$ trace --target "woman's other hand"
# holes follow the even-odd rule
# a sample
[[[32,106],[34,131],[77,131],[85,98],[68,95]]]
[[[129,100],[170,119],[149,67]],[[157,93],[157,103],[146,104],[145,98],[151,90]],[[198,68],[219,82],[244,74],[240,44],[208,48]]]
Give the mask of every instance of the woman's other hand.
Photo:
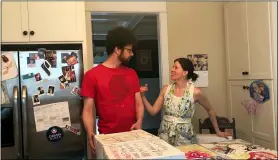
[[[140,87],[140,91],[141,95],[144,95],[148,90],[148,84],[144,84],[146,85]]]

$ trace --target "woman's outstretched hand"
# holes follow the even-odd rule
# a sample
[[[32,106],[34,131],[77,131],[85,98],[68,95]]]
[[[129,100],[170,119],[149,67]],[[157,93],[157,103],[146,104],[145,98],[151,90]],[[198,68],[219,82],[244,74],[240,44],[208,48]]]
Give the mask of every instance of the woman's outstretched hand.
[[[232,134],[227,132],[222,132],[220,131],[216,133],[217,135],[217,136],[226,138],[227,140],[229,136],[232,136]]]
[[[146,93],[148,90],[148,84],[144,84],[146,85],[140,87],[140,91],[141,95],[145,95],[143,94]]]

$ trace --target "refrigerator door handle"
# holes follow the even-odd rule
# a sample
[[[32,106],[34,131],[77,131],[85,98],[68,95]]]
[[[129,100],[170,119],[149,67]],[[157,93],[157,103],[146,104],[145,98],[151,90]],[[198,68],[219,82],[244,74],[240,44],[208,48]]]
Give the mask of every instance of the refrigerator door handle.
[[[28,99],[27,91],[27,87],[24,85],[22,88],[22,100],[21,98],[22,104],[22,114],[23,118],[22,116],[23,124],[23,141],[24,147],[23,145],[24,155],[24,159],[28,159],[29,156],[28,151],[28,127],[27,110],[27,97]]]
[[[19,93],[18,86],[15,86],[13,89],[13,111],[14,119],[13,117],[14,125],[14,131],[15,149],[17,159],[22,159],[22,149],[21,151],[22,143],[21,138],[20,138],[22,134],[21,127],[21,119],[19,97]]]

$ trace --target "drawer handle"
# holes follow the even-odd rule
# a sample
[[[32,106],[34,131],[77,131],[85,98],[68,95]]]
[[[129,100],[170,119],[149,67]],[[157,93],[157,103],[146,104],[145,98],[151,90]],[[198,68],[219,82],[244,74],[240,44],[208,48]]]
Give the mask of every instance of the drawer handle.
[[[27,36],[26,35],[29,33],[27,31],[23,31],[23,35]]]
[[[243,86],[243,89],[249,89],[249,86]]]
[[[250,73],[246,71],[241,73],[243,74],[241,75],[248,75]]]
[[[34,31],[30,31],[30,35],[34,35],[36,33]]]

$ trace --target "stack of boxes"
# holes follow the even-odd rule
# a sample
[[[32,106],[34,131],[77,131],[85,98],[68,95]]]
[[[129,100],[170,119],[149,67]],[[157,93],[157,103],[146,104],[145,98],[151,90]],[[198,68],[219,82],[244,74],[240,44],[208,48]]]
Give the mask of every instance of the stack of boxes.
[[[109,134],[101,134],[95,136],[95,144],[97,156],[97,159],[185,159],[184,152],[183,152],[160,139],[160,138],[142,130],[134,130],[132,131],[119,133]]]

